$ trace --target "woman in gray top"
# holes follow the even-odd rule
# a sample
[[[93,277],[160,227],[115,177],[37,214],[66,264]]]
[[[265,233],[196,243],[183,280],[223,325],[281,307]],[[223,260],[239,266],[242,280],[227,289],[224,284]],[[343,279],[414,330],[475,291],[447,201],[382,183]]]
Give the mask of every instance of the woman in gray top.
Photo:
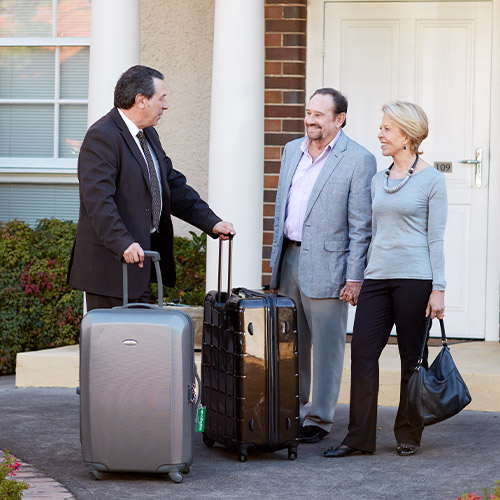
[[[423,110],[415,104],[399,101],[382,106],[384,114],[378,137],[380,141],[383,155],[392,157],[393,163],[387,170],[377,173],[372,180],[372,227],[373,231],[365,277],[358,300],[351,351],[351,391],[349,431],[340,447],[331,447],[323,453],[327,457],[342,457],[354,454],[372,454],[375,450],[376,440],[377,403],[379,383],[378,360],[395,324],[401,363],[401,379],[400,402],[394,428],[398,455],[413,455],[419,448],[423,427],[410,426],[406,419],[407,383],[417,363],[424,338],[426,316],[444,318],[444,256],[443,243],[447,210],[445,176],[420,158],[419,146],[428,135],[428,120]],[[423,365],[427,367],[426,351]],[[340,299],[351,301],[349,296]]]

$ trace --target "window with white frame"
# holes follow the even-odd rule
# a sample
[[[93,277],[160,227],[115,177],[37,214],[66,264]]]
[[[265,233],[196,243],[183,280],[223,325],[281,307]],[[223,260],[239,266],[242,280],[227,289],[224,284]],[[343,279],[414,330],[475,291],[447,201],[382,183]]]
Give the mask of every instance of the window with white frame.
[[[76,159],[87,128],[89,48],[90,42],[90,22],[91,0],[0,0],[0,172],[76,172]]]

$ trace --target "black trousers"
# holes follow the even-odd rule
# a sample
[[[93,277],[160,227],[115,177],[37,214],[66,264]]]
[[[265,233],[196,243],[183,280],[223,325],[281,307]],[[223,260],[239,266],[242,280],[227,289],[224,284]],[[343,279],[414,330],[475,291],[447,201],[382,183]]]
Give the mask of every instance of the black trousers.
[[[119,298],[94,294],[86,292],[86,299],[87,311],[90,311],[94,309],[98,309],[111,308],[123,305],[123,298]],[[128,303],[150,303],[150,286],[139,298],[130,298]]]
[[[376,446],[377,406],[379,383],[379,358],[387,342],[393,326],[396,325],[398,347],[401,361],[401,374],[400,401],[394,427],[396,442],[419,446],[423,428],[409,425],[406,417],[407,383],[418,361],[425,331],[425,312],[432,287],[431,280],[392,279],[388,280],[372,280],[366,279],[363,284],[359,297],[355,318],[351,348],[351,380],[350,413],[348,433],[343,443],[353,448],[374,453]],[[423,365],[427,368],[427,350],[425,351]]]

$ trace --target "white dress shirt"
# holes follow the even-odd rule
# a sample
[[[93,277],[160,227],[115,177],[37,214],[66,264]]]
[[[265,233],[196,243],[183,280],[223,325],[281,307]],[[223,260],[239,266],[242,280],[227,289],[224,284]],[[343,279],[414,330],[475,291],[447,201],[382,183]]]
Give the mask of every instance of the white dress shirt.
[[[124,121],[138,147],[140,152],[144,159],[147,166],[147,161],[142,148],[138,139],[137,134],[141,129],[138,128],[133,121],[129,119],[121,109],[117,109],[120,115]],[[161,204],[160,209],[160,213],[161,213],[163,201],[162,200],[162,187],[158,161],[153,149],[148,141],[149,150],[153,160],[158,180],[160,191],[160,202]],[[151,232],[155,231],[153,227]]]

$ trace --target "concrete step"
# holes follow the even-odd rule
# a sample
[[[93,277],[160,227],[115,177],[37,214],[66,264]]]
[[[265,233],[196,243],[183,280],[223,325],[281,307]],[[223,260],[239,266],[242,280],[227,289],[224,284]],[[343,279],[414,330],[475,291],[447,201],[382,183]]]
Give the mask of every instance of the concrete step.
[[[466,408],[471,410],[500,412],[500,343],[495,342],[475,341],[450,345],[451,352],[458,368],[470,390],[473,402]],[[16,380],[16,387],[77,387],[79,383],[79,347],[76,345],[33,352],[19,353],[17,357]],[[380,406],[398,406],[399,397],[400,362],[397,345],[389,343],[384,350],[380,359],[380,381],[379,402]],[[350,371],[350,343],[346,347],[343,378],[339,399],[339,403],[349,403]],[[429,347],[429,359],[433,360],[441,347]],[[200,374],[201,354],[197,351],[195,357]]]

